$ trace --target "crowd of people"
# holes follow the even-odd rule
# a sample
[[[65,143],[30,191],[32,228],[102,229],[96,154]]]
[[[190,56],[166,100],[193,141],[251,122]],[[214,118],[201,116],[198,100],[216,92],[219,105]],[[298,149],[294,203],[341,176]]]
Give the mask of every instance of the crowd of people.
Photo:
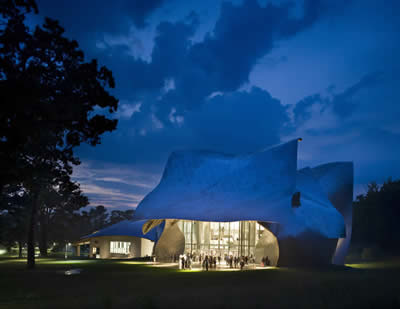
[[[269,266],[271,265],[271,261],[269,260],[268,256],[264,257],[263,257],[261,261],[263,266]]]
[[[192,269],[193,263],[199,263],[203,270],[216,269],[217,265],[221,264],[222,259],[221,255],[216,256],[216,255],[203,254],[189,253],[179,255],[175,255],[172,257],[172,261],[179,264],[179,269]],[[231,255],[225,254],[223,259],[229,268],[240,268],[242,271],[246,265],[251,264],[255,264],[255,258],[253,255],[247,256],[241,256]],[[262,258],[262,266],[267,266],[271,265],[271,261],[269,260],[268,256]]]

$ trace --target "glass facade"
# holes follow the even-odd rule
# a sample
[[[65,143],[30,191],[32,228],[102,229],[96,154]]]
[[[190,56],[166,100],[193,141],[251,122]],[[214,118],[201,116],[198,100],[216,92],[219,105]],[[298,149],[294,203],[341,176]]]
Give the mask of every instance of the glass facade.
[[[131,242],[115,241],[110,241],[110,253],[127,255],[131,252],[130,251]]]
[[[195,221],[181,220],[177,223],[185,238],[185,253],[212,255],[222,257],[226,255],[241,256],[255,256],[256,245],[262,235],[265,228],[255,221],[218,222],[211,222]]]

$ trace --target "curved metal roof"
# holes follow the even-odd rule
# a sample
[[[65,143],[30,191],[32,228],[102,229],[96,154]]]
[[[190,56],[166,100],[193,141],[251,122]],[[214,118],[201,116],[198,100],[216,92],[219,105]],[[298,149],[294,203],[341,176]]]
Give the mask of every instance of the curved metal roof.
[[[167,163],[161,180],[157,187],[140,202],[135,213],[135,219],[180,219],[206,221],[235,221],[248,220],[278,222],[282,226],[278,236],[285,236],[296,235],[308,229],[316,231],[328,238],[337,238],[344,235],[344,222],[342,214],[337,210],[330,200],[326,191],[327,185],[324,181],[320,182],[319,170],[307,168],[297,171],[297,151],[298,139],[253,154],[237,156],[201,151],[188,151],[172,153]],[[292,208],[291,203],[293,193],[301,191],[301,206],[297,208]]]
[[[143,230],[143,226],[148,220],[135,220],[137,221],[129,220],[125,220],[95,232],[89,235],[83,237],[80,239],[84,239],[102,236],[132,236],[145,238],[153,241],[157,241],[161,235],[164,227],[165,223],[159,225],[144,235],[142,231]]]

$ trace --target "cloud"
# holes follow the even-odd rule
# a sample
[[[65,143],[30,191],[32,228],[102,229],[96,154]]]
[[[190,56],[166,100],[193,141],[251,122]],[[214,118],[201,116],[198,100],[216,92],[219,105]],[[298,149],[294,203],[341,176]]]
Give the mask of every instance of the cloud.
[[[270,52],[276,43],[283,39],[287,39],[310,26],[317,20],[318,15],[315,11],[319,5],[319,1],[305,1],[304,14],[301,18],[291,17],[291,6],[284,4],[280,6],[269,4],[264,7],[254,0],[248,0],[237,6],[228,2],[222,2],[219,17],[213,30],[205,36],[204,40],[190,46],[184,59],[185,63],[182,71],[178,72],[175,80],[176,88],[180,93],[175,97],[183,102],[177,107],[184,107],[188,109],[203,103],[204,99],[216,91],[229,92],[235,91],[248,81],[249,75],[257,61]]]
[[[281,105],[280,101],[272,97],[267,91],[254,87],[247,91],[237,91],[213,96],[204,104],[199,109],[187,114],[185,118],[186,127],[183,129],[188,129],[194,133],[196,142],[210,149],[234,153],[256,151],[268,145],[279,143],[282,128],[289,119],[286,109]]]
[[[250,73],[254,66],[265,56],[281,41],[289,39],[314,24],[322,13],[324,8],[317,0],[305,0],[301,16],[294,16],[292,12],[294,7],[286,3],[278,5],[270,4],[262,6],[255,0],[245,0],[242,4],[235,5],[229,2],[222,2],[220,10],[220,14],[212,30],[207,33],[202,40],[193,41],[200,24],[199,16],[193,12],[183,20],[175,21],[163,21],[158,24],[155,31],[154,43],[149,62],[126,55],[121,55],[125,49],[114,44],[114,53],[120,53],[118,64],[113,64],[113,71],[116,76],[119,87],[131,91],[122,93],[123,97],[129,95],[131,99],[143,101],[143,105],[152,105],[144,109],[152,113],[165,125],[171,123],[170,118],[176,124],[175,118],[170,117],[173,108],[176,116],[184,117],[186,112],[203,104],[211,94],[221,92],[232,92],[237,90],[248,82]],[[136,125],[138,131],[148,129],[140,127],[141,120]],[[112,59],[105,58],[106,63]]]
[[[400,126],[398,121],[400,113],[398,85],[400,78],[396,70],[373,72],[363,75],[359,80],[338,93],[333,92],[334,87],[330,87],[330,92],[326,95],[319,93],[307,97],[300,101],[294,106],[291,127],[292,132],[287,134],[284,138],[290,138],[301,135],[306,143],[301,143],[299,149],[300,165],[312,165],[310,166],[332,161],[353,161],[355,165],[355,181],[357,192],[365,184],[371,181],[382,183],[390,176],[400,177],[400,162],[398,154],[400,153]]]
[[[294,119],[293,120],[296,125],[297,126],[302,124],[308,120],[312,117],[312,111],[311,109],[317,104],[324,104],[323,99],[322,99],[320,94],[316,94],[309,96],[301,100],[294,106],[293,111],[293,115]]]
[[[146,27],[146,20],[149,15],[154,11],[161,6],[164,1],[162,0],[127,0],[122,2],[122,11],[126,12],[128,16],[130,16],[132,20],[136,27],[141,28]]]
[[[136,207],[137,203],[159,182],[159,175],[156,173],[144,172],[139,168],[133,165],[110,164],[98,161],[84,161],[86,162],[74,168],[73,179],[77,181],[81,184],[81,188],[85,195],[89,197],[90,204],[93,206],[101,204],[105,206],[112,207],[123,208]]]
[[[335,113],[342,117],[346,117],[352,114],[356,108],[356,106],[360,103],[357,99],[357,95],[358,95],[364,90],[370,91],[372,87],[373,88],[379,85],[383,80],[383,72],[373,72],[363,76],[360,81],[348,88],[343,92],[337,95],[335,95],[332,101],[333,107]]]
[[[273,144],[279,143],[283,128],[289,120],[287,110],[277,99],[272,97],[268,92],[259,88],[252,88],[248,90],[229,92],[222,94],[216,94],[201,106],[186,113],[184,118],[180,119],[173,109],[170,116],[177,122],[172,125],[161,127],[157,120],[154,125],[154,114],[149,111],[142,111],[134,114],[130,120],[120,119],[118,133],[105,136],[102,144],[97,146],[95,150],[87,146],[79,148],[81,157],[88,157],[95,156],[99,160],[107,161],[112,160],[123,163],[138,162],[142,164],[155,164],[160,174],[170,152],[180,149],[202,149],[234,153],[240,153],[256,151]],[[140,122],[140,129],[132,128],[132,122]],[[142,134],[140,130],[144,130]]]
[[[38,4],[39,12],[42,16],[47,16],[63,20],[67,29],[78,33],[85,29],[85,31],[96,32],[118,33],[126,29],[132,23],[138,28],[142,28],[146,26],[146,19],[163,4],[163,0],[114,0],[111,4],[107,1],[95,0],[88,0],[82,1],[78,0],[68,1],[37,0]],[[75,18],[78,11],[79,13],[79,18]]]
[[[334,93],[335,85],[331,85],[328,89],[328,95],[324,96],[320,92],[306,97],[295,104],[293,108],[293,121],[294,127],[300,127],[304,125],[309,121],[315,126],[316,117],[323,117],[324,114],[331,113],[339,119],[343,121],[351,116],[358,118],[362,112],[368,105],[374,105],[378,102],[371,102],[371,93],[376,89],[382,89],[379,88],[393,79],[388,78],[388,74],[381,72],[372,72],[362,76],[360,80],[348,87],[343,91],[339,93]]]
[[[123,101],[121,101],[119,105],[118,110],[115,114],[115,117],[118,118],[131,118],[134,113],[139,112],[140,112],[141,103],[140,102],[135,104],[128,103]]]
[[[117,189],[112,189],[100,186],[93,184],[81,183],[81,188],[83,192],[89,196],[92,204],[95,204],[92,202],[99,203],[95,200],[99,199],[103,200],[108,200],[120,202],[128,202],[132,204],[136,204],[144,197],[141,195],[124,193]]]

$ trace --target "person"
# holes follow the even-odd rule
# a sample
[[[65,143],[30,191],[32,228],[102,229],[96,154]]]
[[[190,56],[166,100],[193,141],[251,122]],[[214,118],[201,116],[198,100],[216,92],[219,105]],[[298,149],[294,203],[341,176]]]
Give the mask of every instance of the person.
[[[181,269],[183,269],[184,271],[185,267],[185,257],[183,254],[181,257]]]
[[[240,270],[243,270],[245,263],[243,255],[242,258],[240,260]]]
[[[218,259],[218,264],[220,265],[221,260],[221,256],[219,254]]]
[[[261,264],[262,262],[261,266],[264,267],[265,265],[265,257],[263,256],[261,260]]]
[[[209,259],[208,255],[206,255],[204,260],[206,271],[208,271],[209,265]]]
[[[266,265],[264,266],[270,266],[270,261],[268,256],[266,256],[265,263]]]

